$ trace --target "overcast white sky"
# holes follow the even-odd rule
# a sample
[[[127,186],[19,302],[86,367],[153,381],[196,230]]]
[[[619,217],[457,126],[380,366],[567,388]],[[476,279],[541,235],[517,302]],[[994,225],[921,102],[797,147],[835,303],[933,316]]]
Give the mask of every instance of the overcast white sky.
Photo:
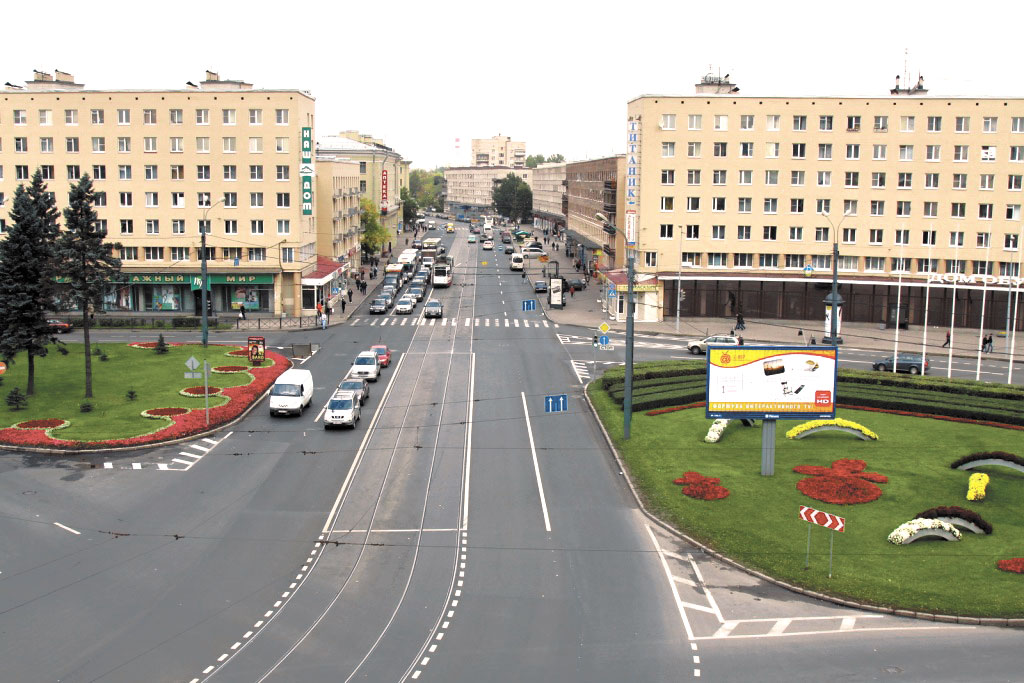
[[[693,3],[677,0],[479,2],[263,2],[178,1],[167,3],[54,1],[42,5],[14,1],[4,8],[4,37],[0,45],[0,82],[23,83],[34,69],[68,71],[89,88],[176,88],[202,79],[206,69],[265,88],[308,89],[317,99],[317,136],[354,128],[382,139],[419,168],[469,163],[469,140],[504,133],[527,143],[527,153],[562,153],[571,161],[624,151],[626,102],[645,93],[692,95],[694,83],[710,70],[729,74],[744,95],[887,95],[896,75],[903,73],[905,48],[913,78],[921,71],[933,95],[1021,95],[1020,25],[1024,14],[1021,3],[885,2],[762,2]]]

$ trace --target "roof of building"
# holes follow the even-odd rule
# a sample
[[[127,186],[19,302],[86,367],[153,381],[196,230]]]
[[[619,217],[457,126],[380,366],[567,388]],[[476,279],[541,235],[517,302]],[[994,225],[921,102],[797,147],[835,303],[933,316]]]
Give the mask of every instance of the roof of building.
[[[305,274],[303,277],[306,279],[319,279],[329,277],[342,268],[342,265],[336,261],[326,256],[318,255],[315,269],[310,273]]]
[[[320,153],[339,152],[352,153],[356,154],[361,153],[378,153],[391,154],[401,159],[401,155],[392,149],[386,146],[363,143],[344,136],[322,136],[317,139],[317,151]]]

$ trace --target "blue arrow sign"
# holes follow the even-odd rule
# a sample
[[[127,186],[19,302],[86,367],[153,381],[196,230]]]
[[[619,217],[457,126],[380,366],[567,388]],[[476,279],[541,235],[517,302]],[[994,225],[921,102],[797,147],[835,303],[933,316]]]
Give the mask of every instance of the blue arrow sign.
[[[559,395],[549,395],[545,396],[545,413],[568,412],[568,398],[567,394],[561,394]]]
[[[536,310],[537,302],[536,300],[524,300],[522,303],[522,309],[525,313],[525,311],[532,311]]]
[[[602,345],[606,346],[610,344],[609,338],[607,335],[603,335],[599,337],[599,344]]]

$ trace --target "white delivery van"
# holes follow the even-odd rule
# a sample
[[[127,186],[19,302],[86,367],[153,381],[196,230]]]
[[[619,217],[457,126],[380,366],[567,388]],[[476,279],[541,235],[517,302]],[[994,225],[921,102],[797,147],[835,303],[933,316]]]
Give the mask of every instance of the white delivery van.
[[[310,404],[313,394],[313,379],[310,371],[302,369],[289,369],[280,375],[275,382],[270,391],[270,415],[300,414]]]
[[[509,267],[511,271],[522,271],[524,267],[524,255],[517,253],[513,253],[509,258]]]

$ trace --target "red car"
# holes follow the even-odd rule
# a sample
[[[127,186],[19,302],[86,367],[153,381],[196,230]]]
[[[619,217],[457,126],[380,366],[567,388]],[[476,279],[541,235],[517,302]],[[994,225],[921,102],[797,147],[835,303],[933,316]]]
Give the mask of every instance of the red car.
[[[385,345],[374,345],[369,349],[377,354],[381,368],[390,366],[391,356],[391,350]]]
[[[60,333],[64,334],[72,332],[73,325],[69,322],[53,319],[47,321],[51,333]]]

